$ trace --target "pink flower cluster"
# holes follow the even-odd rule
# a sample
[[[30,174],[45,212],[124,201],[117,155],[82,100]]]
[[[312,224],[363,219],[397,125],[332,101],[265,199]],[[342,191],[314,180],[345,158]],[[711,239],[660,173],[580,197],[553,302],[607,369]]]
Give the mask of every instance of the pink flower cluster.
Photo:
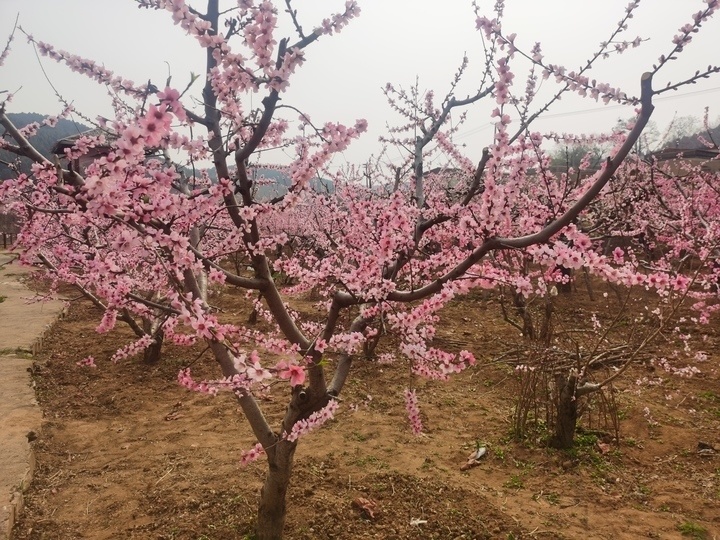
[[[178,372],[177,380],[180,385],[190,390],[214,396],[221,391],[231,391],[237,393],[244,394],[248,390],[250,383],[243,375],[235,375],[214,380],[210,380],[198,382],[194,380],[191,374],[190,368],[185,368]]]
[[[8,39],[5,46],[0,54],[0,67],[3,66],[6,59],[11,49],[11,45],[14,38],[14,31],[8,38]]]
[[[415,390],[405,389],[404,394],[405,405],[408,417],[413,434],[417,436],[421,434],[423,427],[417,398]]]
[[[119,361],[133,356],[141,352],[154,343],[154,338],[150,335],[146,335],[135,341],[125,346],[116,351],[111,358],[111,362],[115,363]]]
[[[241,466],[245,466],[255,461],[262,455],[265,453],[264,449],[261,443],[257,443],[252,449],[242,452],[241,457]]]
[[[275,367],[278,377],[285,380],[289,380],[291,386],[298,386],[304,383],[306,376],[305,369],[298,365],[285,361],[280,361]]]
[[[86,367],[96,368],[95,360],[93,356],[89,356],[77,362],[76,361],[76,365]]]
[[[277,21],[276,12],[272,3],[268,1],[264,1],[256,8],[252,9],[252,19],[243,29],[246,43],[250,46],[254,53],[256,62],[259,67],[267,70],[271,68],[273,64],[273,54],[274,48],[277,43],[273,36]]]
[[[300,420],[294,424],[289,434],[286,434],[286,439],[291,442],[298,440],[302,436],[318,428],[333,418],[335,413],[339,407],[339,401],[331,399],[325,407],[318,411],[312,414],[306,419]]]
[[[245,385],[247,384],[260,383],[272,377],[272,373],[261,365],[259,355],[257,351],[253,350],[249,355],[242,353],[234,357],[234,366],[240,375],[239,376]],[[288,377],[294,376],[296,381],[300,376],[289,366],[285,366],[288,373]],[[304,371],[302,375],[304,379]]]
[[[336,14],[329,18],[324,19],[320,28],[319,28],[314,31],[318,34],[322,34],[331,35],[339,32],[348,24],[351,19],[359,16],[361,10],[356,0],[347,0],[345,4],[345,9],[344,13]]]
[[[28,40],[36,45],[40,54],[61,63],[65,63],[71,70],[84,75],[101,84],[107,85],[115,91],[137,96],[142,94],[147,88],[143,85],[136,86],[133,82],[114,75],[111,71],[93,61],[61,50],[57,50],[51,45],[47,43],[36,41],[32,36],[28,36]]]
[[[690,378],[697,374],[701,374],[701,370],[695,366],[689,365],[681,368],[673,366],[667,358],[662,357],[657,360],[657,364],[661,367],[667,372],[681,377]]]

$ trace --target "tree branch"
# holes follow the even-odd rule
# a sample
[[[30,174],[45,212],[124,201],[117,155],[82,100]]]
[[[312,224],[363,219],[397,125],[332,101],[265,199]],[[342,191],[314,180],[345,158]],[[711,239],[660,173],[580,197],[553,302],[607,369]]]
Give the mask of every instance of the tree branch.
[[[411,291],[394,291],[387,296],[389,301],[409,302],[427,297],[440,291],[443,285],[462,276],[475,264],[491,251],[506,249],[522,249],[537,244],[546,242],[552,237],[574,221],[610,180],[615,172],[632,149],[646,125],[654,109],[652,102],[652,74],[646,72],[641,79],[641,110],[635,125],[621,147],[612,159],[608,159],[603,169],[598,173],[598,177],[583,196],[561,216],[537,233],[515,238],[507,238],[497,237],[489,239],[473,251],[471,255],[442,277],[417,290]]]

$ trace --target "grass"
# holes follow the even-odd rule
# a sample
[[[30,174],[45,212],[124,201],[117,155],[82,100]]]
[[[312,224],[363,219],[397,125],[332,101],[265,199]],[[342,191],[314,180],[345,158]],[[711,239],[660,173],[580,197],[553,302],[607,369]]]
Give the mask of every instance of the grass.
[[[370,435],[358,432],[359,431],[354,431],[344,437],[358,442],[364,442],[370,439],[371,437]]]
[[[558,505],[560,501],[560,497],[557,493],[553,492],[547,492],[541,491],[540,493],[533,495],[532,500],[537,501],[543,498],[551,505]]]
[[[352,462],[359,467],[365,467],[369,465],[373,466],[378,469],[389,469],[389,464],[381,460],[374,456],[370,455],[361,457]]]
[[[708,533],[706,529],[700,525],[691,521],[685,521],[677,527],[678,531],[684,536],[689,537],[695,540],[706,540],[708,537]]]
[[[712,391],[704,391],[699,393],[698,394],[698,398],[705,401],[716,402],[720,402],[720,396],[714,392]]]
[[[534,463],[517,459],[513,459],[514,464],[516,468],[526,470],[530,470],[534,469],[535,465]]]
[[[698,399],[706,403],[713,404],[720,404],[720,395],[712,391],[705,391],[698,393]],[[714,417],[720,418],[720,408],[716,407],[710,408],[708,410]]]
[[[509,480],[504,483],[504,487],[512,489],[524,489],[524,483],[522,479],[519,475],[512,475]]]
[[[23,358],[32,359],[33,357],[31,352],[20,348],[4,348],[0,350],[0,355],[10,355],[19,357]]]
[[[0,296],[0,303],[3,303],[7,298],[7,296],[1,295]]]
[[[546,499],[550,504],[555,505],[559,504],[560,499],[558,494],[553,492],[550,492],[544,495]]]
[[[598,436],[592,433],[587,433],[580,431],[576,432],[574,443],[576,447],[593,448],[598,441]]]

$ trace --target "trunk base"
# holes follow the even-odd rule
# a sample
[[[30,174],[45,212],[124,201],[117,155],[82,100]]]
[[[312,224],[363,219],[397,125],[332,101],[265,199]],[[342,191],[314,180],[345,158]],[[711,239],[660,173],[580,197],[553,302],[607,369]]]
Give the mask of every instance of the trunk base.
[[[578,400],[576,395],[577,379],[577,373],[571,372],[566,378],[559,374],[556,379],[556,385],[559,391],[556,414],[556,422],[553,436],[549,443],[552,448],[569,450],[573,446],[577,423],[578,415]]]
[[[291,475],[296,442],[289,442],[285,440],[280,440],[268,455],[269,469],[265,482],[261,490],[257,524],[255,532],[256,540],[282,540],[287,507],[286,497]]]

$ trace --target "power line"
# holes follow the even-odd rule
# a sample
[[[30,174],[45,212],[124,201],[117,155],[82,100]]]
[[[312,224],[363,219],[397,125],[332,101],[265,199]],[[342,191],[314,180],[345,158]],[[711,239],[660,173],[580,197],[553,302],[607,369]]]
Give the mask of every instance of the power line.
[[[616,104],[599,107],[542,115],[537,119],[565,117],[568,116],[599,112],[604,112],[610,109],[614,109],[627,108],[627,105]],[[689,96],[714,92],[720,90],[720,86],[716,87],[679,94],[673,94],[659,97],[654,101],[668,101],[674,99],[684,98]],[[464,132],[460,132],[454,139],[455,140],[466,138],[480,132],[494,127],[495,123],[487,123]],[[396,163],[402,160],[402,155],[397,158],[388,158],[389,163]]]
[[[544,119],[565,117],[570,116],[601,112],[605,112],[609,109],[614,109],[627,108],[628,105],[616,104],[607,106],[600,108],[592,108],[541,115],[537,120],[540,121]],[[712,88],[677,94],[658,97],[655,101],[667,101],[675,99],[679,99],[694,95],[703,94],[713,92],[720,90],[720,86]],[[455,139],[462,139],[468,137],[485,130],[493,127],[495,123],[488,123],[460,133]]]

